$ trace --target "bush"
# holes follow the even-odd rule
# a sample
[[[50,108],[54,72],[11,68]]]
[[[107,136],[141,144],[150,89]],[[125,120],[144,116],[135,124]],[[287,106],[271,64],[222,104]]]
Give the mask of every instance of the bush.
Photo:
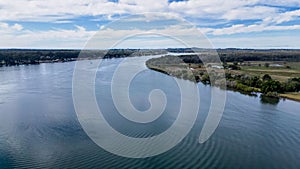
[[[264,93],[265,94],[271,92],[279,92],[279,93],[283,91],[282,88],[281,83],[279,81],[269,80],[268,81],[264,81],[262,84],[261,90],[263,94]]]
[[[259,92],[259,90],[253,87],[250,87],[246,85],[239,83],[238,83],[236,87],[236,89],[242,91],[251,93],[252,92]]]
[[[272,80],[271,76],[268,74],[266,74],[262,77],[263,81],[265,81]]]
[[[201,81],[205,84],[206,84],[210,83],[210,79],[208,74],[204,74],[201,78]]]

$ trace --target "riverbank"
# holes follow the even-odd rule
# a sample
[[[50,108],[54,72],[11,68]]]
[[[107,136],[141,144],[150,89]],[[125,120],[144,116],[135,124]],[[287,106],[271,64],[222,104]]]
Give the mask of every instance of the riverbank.
[[[290,93],[280,94],[280,97],[292,100],[300,102],[300,93],[298,92],[293,92],[295,93]]]
[[[300,94],[296,91],[300,91],[300,77],[299,62],[289,62],[281,63],[285,66],[268,61],[254,64],[250,62],[246,64],[227,63],[222,66],[208,65],[205,66],[201,63],[188,63],[182,61],[179,57],[169,56],[165,56],[160,58],[151,59],[146,62],[146,66],[150,69],[161,72],[168,75],[183,79],[221,87],[225,87],[228,89],[238,91],[244,94],[262,93],[262,96],[273,98],[283,98],[300,101]],[[224,76],[223,80],[215,80],[214,76],[218,76],[218,74]],[[261,66],[261,64],[268,64],[266,63],[272,64],[267,66]],[[188,60],[188,56],[184,56],[184,59]],[[270,73],[270,75],[264,73]]]

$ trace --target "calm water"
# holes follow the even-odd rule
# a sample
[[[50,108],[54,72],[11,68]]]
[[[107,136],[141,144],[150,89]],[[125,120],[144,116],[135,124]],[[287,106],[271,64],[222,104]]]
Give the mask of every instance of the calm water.
[[[92,142],[82,129],[76,117],[72,99],[72,76],[75,62],[47,64],[11,67],[0,67],[0,168],[145,168],[149,169],[168,168],[226,168],[230,169],[237,168],[300,168],[300,104],[293,101],[281,101],[276,105],[262,104],[259,97],[251,97],[234,92],[228,91],[227,96],[226,108],[219,126],[210,140],[203,144],[198,144],[198,138],[210,104],[210,95],[211,87],[199,84],[201,102],[198,119],[189,135],[178,145],[166,153],[151,158],[139,159],[131,159],[117,156],[105,151]],[[142,125],[128,122],[118,114],[112,102],[110,91],[110,83],[112,74],[121,59],[104,60],[96,78],[96,94],[98,103],[103,111],[105,116],[112,126],[120,132],[133,137],[145,137],[161,133],[170,127],[177,115],[180,100],[178,88],[172,78],[163,74],[149,70],[141,72],[134,80],[130,88],[130,98],[137,109],[144,110],[149,109],[148,94],[152,89],[159,88],[166,92],[168,102],[165,114],[154,122]],[[192,82],[185,81],[187,85]]]

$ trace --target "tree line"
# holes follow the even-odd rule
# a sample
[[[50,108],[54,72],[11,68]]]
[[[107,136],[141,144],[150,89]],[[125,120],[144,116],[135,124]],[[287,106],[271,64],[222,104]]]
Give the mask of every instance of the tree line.
[[[98,50],[67,50],[61,49],[63,50],[32,49],[2,49],[0,52],[0,66],[9,66],[27,64],[37,64],[42,62],[67,61],[71,61],[76,60],[79,56],[81,60],[82,59],[95,59],[102,58],[106,59],[113,58],[118,58],[138,56],[156,55],[161,54],[166,54],[167,52],[166,50],[154,49],[120,49]]]

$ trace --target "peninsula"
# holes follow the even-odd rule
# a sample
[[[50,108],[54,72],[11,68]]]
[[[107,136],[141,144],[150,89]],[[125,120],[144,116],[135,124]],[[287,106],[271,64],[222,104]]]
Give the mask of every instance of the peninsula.
[[[242,93],[255,95],[257,93],[262,93],[261,97],[282,98],[286,98],[298,101],[300,101],[300,50],[265,50],[243,49],[220,49],[216,51],[220,58],[222,65],[216,65],[213,63],[209,64],[209,63],[204,64],[201,59],[212,53],[207,50],[198,50],[193,55],[191,50],[183,52],[190,54],[178,55],[169,55],[158,58],[151,59],[146,62],[147,67],[154,70],[179,78],[216,86],[221,85],[213,81],[208,72],[208,70],[217,73],[220,71],[224,71],[226,82],[221,82],[229,89],[236,90]]]

